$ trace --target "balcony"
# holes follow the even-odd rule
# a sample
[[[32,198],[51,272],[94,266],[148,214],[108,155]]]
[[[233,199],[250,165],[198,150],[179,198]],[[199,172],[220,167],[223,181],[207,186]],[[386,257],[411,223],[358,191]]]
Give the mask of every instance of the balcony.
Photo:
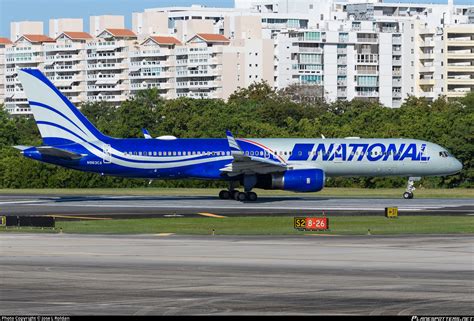
[[[337,97],[347,97],[347,91],[345,90],[337,90]]]
[[[433,40],[424,40],[426,41],[422,41],[420,44],[420,47],[434,47],[435,44]]]
[[[347,86],[347,80],[345,79],[343,80],[337,80],[337,86]]]
[[[159,82],[152,82],[148,83],[134,83],[130,84],[130,89],[133,90],[141,90],[153,88],[159,88],[161,87]]]
[[[377,87],[379,86],[379,82],[377,81],[378,82],[369,83],[357,82],[356,86],[359,87]]]
[[[401,66],[402,64],[402,59],[392,59],[392,65],[397,66]]]
[[[435,67],[432,65],[422,65],[419,67],[419,71],[423,73],[430,73],[435,71]]]
[[[343,56],[345,57],[339,57],[337,60],[337,64],[342,65],[347,65],[347,57]]]
[[[358,36],[357,41],[359,43],[376,43],[378,42],[378,38],[367,37],[363,37],[359,38]]]
[[[82,49],[82,48],[76,45],[64,44],[58,44],[54,45],[44,45],[44,51],[48,52],[53,51],[73,51]]]
[[[347,52],[347,48],[337,48],[337,54],[346,54]]]
[[[420,55],[419,59],[429,60],[433,60],[435,57],[434,53],[425,53],[421,52]]]
[[[79,86],[73,86],[70,88],[62,88],[59,90],[63,93],[70,93],[81,92],[85,91],[83,87]]]
[[[124,101],[126,100],[126,96],[124,95],[98,95],[96,96],[87,96],[87,100],[90,101],[94,102],[97,101],[112,101],[110,102],[117,101]]]
[[[337,71],[337,75],[347,75],[347,69],[345,68],[338,68]]]
[[[88,85],[87,87],[87,91],[97,91],[101,92],[114,91],[121,91],[126,90],[128,89],[126,85],[121,84],[119,85],[115,85],[108,87],[93,85]]]
[[[448,72],[474,72],[474,65],[462,65],[452,64],[448,64],[447,68]]]
[[[168,49],[156,49],[152,50],[143,50],[130,52],[130,57],[152,57],[163,56],[167,56],[171,55],[171,51]]]
[[[392,81],[392,87],[401,87],[402,85],[402,83],[401,78],[393,78]]]
[[[87,64],[87,69],[90,70],[104,70],[123,69],[127,69],[127,64],[123,63],[101,63],[99,64]]]
[[[397,55],[402,55],[402,50],[400,49],[392,49],[392,55],[399,56]]]
[[[437,94],[435,92],[431,91],[420,91],[420,95],[421,97],[430,98],[432,99],[437,98]]]
[[[448,76],[447,83],[449,85],[474,85],[474,78],[462,77],[452,77]]]
[[[400,98],[402,97],[402,93],[398,91],[392,91],[392,98]]]
[[[356,74],[359,75],[376,75],[378,74],[378,70],[374,69],[365,69],[360,68],[356,69]]]
[[[456,98],[454,97],[459,98],[464,97],[465,95],[471,92],[471,91],[468,90],[464,91],[455,91],[451,90],[447,92],[447,96],[449,97]]]
[[[451,51],[448,51],[447,56],[448,59],[474,59],[474,52],[471,52],[471,50],[455,50]]]
[[[448,36],[448,40],[447,42],[448,46],[474,46],[474,39],[469,38],[471,37],[467,37],[449,38]]]
[[[323,49],[318,47],[299,47],[299,52],[302,53],[323,53]]]
[[[356,94],[354,94],[358,97],[377,97],[379,96],[379,92],[377,91],[356,91]]]
[[[401,37],[392,37],[392,43],[395,44],[401,44],[402,42],[402,41]]]
[[[419,85],[426,85],[430,86],[435,85],[435,80],[432,78],[423,78],[419,79]]]

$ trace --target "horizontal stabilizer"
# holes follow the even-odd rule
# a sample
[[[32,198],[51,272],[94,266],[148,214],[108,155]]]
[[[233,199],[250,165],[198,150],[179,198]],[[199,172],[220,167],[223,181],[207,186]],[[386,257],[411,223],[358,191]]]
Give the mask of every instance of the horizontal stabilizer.
[[[36,148],[40,154],[47,156],[55,157],[72,160],[76,160],[80,159],[84,157],[83,155],[72,152],[65,150],[49,146],[43,146],[39,147],[36,147]]]
[[[33,147],[31,146],[17,145],[12,147],[15,148],[21,151],[27,150],[28,149]]]

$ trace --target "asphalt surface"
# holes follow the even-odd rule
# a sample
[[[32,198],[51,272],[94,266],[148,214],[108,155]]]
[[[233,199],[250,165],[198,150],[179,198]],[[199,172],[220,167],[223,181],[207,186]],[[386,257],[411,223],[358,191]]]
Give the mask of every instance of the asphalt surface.
[[[0,314],[65,315],[87,314],[166,315],[199,314],[360,314],[380,315],[389,314],[414,315],[472,315],[474,303],[473,236],[411,236],[407,237],[365,236],[233,237],[216,236],[198,237],[149,235],[135,236],[100,236],[57,234],[28,234],[2,233],[0,237],[0,270],[1,275],[0,298]]]
[[[222,215],[298,215],[319,213],[323,211],[328,215],[383,215],[385,207],[398,207],[400,215],[410,214],[423,215],[474,215],[474,199],[413,199],[409,200],[384,198],[300,197],[262,197],[256,202],[240,202],[233,200],[221,200],[216,197],[208,196],[114,196],[96,195],[84,196],[50,195],[45,196],[31,195],[0,195],[0,215],[42,215],[87,216],[116,217],[124,218],[137,217],[157,217],[171,215],[195,215],[200,212],[204,212]]]

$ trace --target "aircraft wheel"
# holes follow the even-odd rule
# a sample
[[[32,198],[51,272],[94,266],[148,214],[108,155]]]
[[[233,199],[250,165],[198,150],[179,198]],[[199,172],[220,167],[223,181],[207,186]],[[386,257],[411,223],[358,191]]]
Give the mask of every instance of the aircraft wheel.
[[[412,199],[413,197],[413,193],[409,192],[405,192],[403,195],[403,198],[406,199]]]
[[[238,192],[237,196],[237,200],[240,201],[245,201],[247,198],[247,194],[243,192]]]
[[[231,198],[235,200],[238,200],[238,195],[240,192],[236,190],[235,190],[231,192]]]
[[[248,199],[251,201],[256,201],[257,199],[257,194],[253,192],[249,192],[248,195]]]
[[[225,190],[221,190],[219,193],[219,198],[222,199],[229,199],[230,197],[231,196],[229,191]]]

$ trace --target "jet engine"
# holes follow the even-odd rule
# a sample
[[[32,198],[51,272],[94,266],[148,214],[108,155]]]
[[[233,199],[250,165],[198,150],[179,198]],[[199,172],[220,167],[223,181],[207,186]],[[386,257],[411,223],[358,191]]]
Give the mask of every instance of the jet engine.
[[[279,173],[257,175],[257,182],[255,186],[256,188],[269,189],[274,189],[287,190],[297,192],[316,192],[323,189],[325,180],[325,175],[323,170],[319,169],[296,169],[294,170],[289,170]]]

